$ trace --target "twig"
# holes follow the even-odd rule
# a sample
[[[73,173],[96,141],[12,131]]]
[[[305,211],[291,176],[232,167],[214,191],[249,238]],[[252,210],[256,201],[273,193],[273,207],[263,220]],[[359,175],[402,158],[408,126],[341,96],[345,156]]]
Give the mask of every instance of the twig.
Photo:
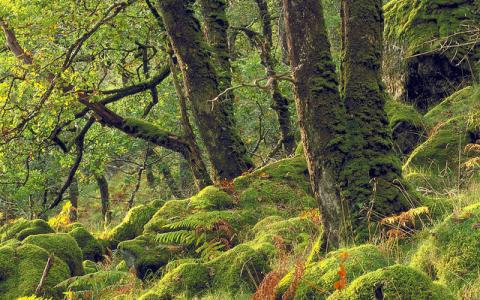
[[[54,261],[54,253],[51,253],[49,256],[42,274],[42,276],[38,285],[36,288],[35,293],[36,296],[41,296],[41,292],[45,284],[47,277],[52,266]]]

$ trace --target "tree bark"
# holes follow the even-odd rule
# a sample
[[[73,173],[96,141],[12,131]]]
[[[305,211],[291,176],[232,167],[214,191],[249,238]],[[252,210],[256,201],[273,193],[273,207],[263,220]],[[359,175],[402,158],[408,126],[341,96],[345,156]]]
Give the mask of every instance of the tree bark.
[[[168,165],[166,164],[161,164],[160,166],[160,170],[166,183],[170,190],[173,196],[178,199],[182,197],[182,194],[177,183],[171,173],[171,171]]]
[[[107,226],[110,224],[111,220],[110,202],[109,195],[109,191],[108,182],[105,176],[103,175],[104,174],[96,176],[96,178],[97,184],[99,188],[101,200],[102,214],[104,218],[105,224]]]
[[[279,88],[278,80],[276,79],[275,64],[275,60],[272,54],[272,30],[271,17],[268,8],[267,0],[256,0],[259,11],[262,24],[263,40],[261,47],[261,61],[265,68],[267,76],[270,80],[271,95],[273,102],[272,107],[275,111],[277,115],[277,119],[280,127],[281,135],[281,141],[283,145],[285,153],[289,156],[295,149],[296,145],[293,131],[291,127],[291,115],[289,109],[289,102],[287,98],[283,96]]]
[[[381,67],[383,48],[383,16],[381,0],[342,0],[342,30],[343,34],[342,77],[342,91],[348,119],[349,137],[349,148],[347,160],[343,170],[347,185],[344,190],[344,195],[349,203],[351,214],[352,226],[357,234],[356,240],[365,240],[372,234],[370,225],[382,218],[407,209],[407,204],[400,184],[402,177],[400,160],[393,151],[391,136],[384,108],[386,96],[381,77]]]
[[[151,161],[151,160],[155,155],[155,153],[152,148],[151,145],[147,145],[146,154],[145,152],[146,160],[146,171],[145,169],[146,175],[147,183],[150,188],[153,188],[155,185],[155,176],[153,171],[153,167]]]
[[[323,231],[322,249],[326,251],[330,248],[338,247],[342,234],[345,218],[342,200],[340,196],[339,173],[343,160],[342,145],[345,132],[344,116],[344,110],[338,90],[338,82],[330,51],[330,45],[327,34],[321,1],[315,0],[284,0],[285,29],[288,42],[289,55],[294,83],[295,99],[302,140],[310,174],[312,188],[321,210],[323,226]]]
[[[220,93],[219,77],[214,69],[208,52],[203,39],[199,22],[195,17],[191,7],[193,0],[164,0],[158,2],[166,30],[179,62],[180,68],[182,70],[187,97],[191,103],[196,122],[201,136],[206,147],[214,170],[216,180],[235,178],[253,166],[251,161],[247,154],[246,148],[235,130],[231,103],[226,105],[223,101],[213,101]]]
[[[78,201],[79,195],[78,180],[74,177],[71,184],[70,185],[69,190],[69,194],[70,202],[72,206],[69,216],[71,222],[76,222],[78,219]]]

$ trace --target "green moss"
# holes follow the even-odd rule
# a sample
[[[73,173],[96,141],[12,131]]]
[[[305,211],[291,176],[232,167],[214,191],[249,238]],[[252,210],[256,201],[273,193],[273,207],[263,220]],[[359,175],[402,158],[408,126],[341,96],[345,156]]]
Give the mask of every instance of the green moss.
[[[182,294],[188,299],[189,299],[202,293],[209,286],[210,276],[208,268],[202,264],[194,263],[185,263],[180,265],[176,268],[169,272],[157,283],[153,289],[154,293],[157,298],[151,298],[154,299],[172,299],[181,294]]]
[[[125,118],[124,128],[125,127],[131,128],[132,131],[137,133],[143,136],[154,137],[160,139],[170,134],[168,132],[155,125],[152,123],[145,121],[141,119],[133,118]]]
[[[0,299],[15,299],[22,296],[34,294],[35,290],[38,285],[50,253],[41,248],[31,244],[24,244],[17,247],[4,246],[0,248]],[[46,297],[52,297],[61,298],[61,292],[54,288],[56,284],[70,277],[70,272],[66,263],[58,257],[55,257],[44,287],[44,292]]]
[[[256,235],[252,242],[255,243],[269,243],[274,245],[279,243],[279,246],[283,247],[286,251],[299,252],[303,252],[308,246],[313,237],[317,236],[319,233],[319,228],[312,222],[308,219],[299,217],[291,218],[286,220],[277,216],[270,216],[257,223],[251,231]]]
[[[39,219],[29,221],[22,218],[14,221],[13,223],[4,225],[0,230],[1,238],[1,242],[5,241],[9,239],[15,238],[19,240],[23,240],[30,235],[52,233],[55,231],[48,225],[48,223],[43,220]]]
[[[189,200],[170,200],[165,203],[153,216],[144,227],[145,233],[153,233],[165,231],[162,227],[173,221],[181,218],[186,216],[189,212]]]
[[[129,211],[121,223],[111,230],[108,236],[111,245],[114,249],[118,244],[120,242],[133,239],[138,236],[142,234],[144,230],[144,226],[149,222],[156,212],[160,207],[161,203],[156,201],[149,204],[136,206]]]
[[[25,244],[32,244],[40,247],[44,249],[49,253],[53,253],[67,263],[69,267],[72,276],[83,275],[84,273],[82,262],[83,260],[83,255],[81,250],[75,240],[70,235],[62,233],[51,233],[47,234],[32,235],[26,238],[23,242]]]
[[[397,101],[389,97],[385,104],[385,111],[386,111],[389,123],[389,126],[392,130],[399,122],[406,122],[415,126],[419,128],[425,128],[425,121],[423,117],[414,107],[403,102]]]
[[[56,288],[60,290],[67,290],[73,292],[74,295],[80,299],[84,299],[83,295],[88,296],[88,299],[101,299],[102,292],[116,287],[120,288],[125,285],[140,286],[140,284],[136,278],[131,274],[127,272],[115,271],[99,271],[97,272],[81,276],[72,277],[58,284]]]
[[[201,191],[190,199],[190,206],[196,209],[213,209],[211,210],[225,209],[233,207],[234,205],[233,197],[230,196],[225,192],[214,186],[208,186]]]
[[[149,235],[141,235],[134,239],[121,242],[118,246],[118,250],[120,255],[125,261],[128,267],[134,267],[138,277],[144,279],[156,272],[162,267],[167,264],[170,259],[172,259],[172,249],[165,245],[162,245],[155,242],[153,236]]]
[[[449,286],[453,291],[457,292],[470,283],[476,280],[480,271],[480,231],[475,227],[478,223],[480,219],[480,205],[478,204],[466,208],[463,210],[450,216],[443,222],[434,228],[432,235],[419,249],[412,259],[411,264],[429,274],[433,279],[437,279],[442,283]]]
[[[411,267],[400,265],[395,265],[371,272],[359,277],[349,284],[345,290],[337,291],[328,298],[329,300],[342,299],[378,299],[377,295],[383,295],[383,299],[425,299],[440,300],[455,299],[446,287],[435,283],[423,273]]]
[[[129,270],[128,266],[125,260],[123,260],[115,266],[115,270],[118,271],[128,272]]]
[[[74,238],[81,249],[83,254],[84,259],[91,260],[96,262],[102,260],[104,252],[103,248],[97,239],[88,231],[82,226],[75,226],[71,231],[67,233]]]
[[[212,288],[216,290],[220,290],[232,292],[237,292],[241,290],[248,291],[254,291],[256,287],[262,279],[264,275],[271,271],[268,263],[270,255],[273,255],[274,247],[267,244],[257,244],[253,245],[241,244],[225,252],[216,258],[205,264],[209,271],[212,278],[210,282]]]
[[[445,0],[394,0],[389,2],[384,6],[385,14],[385,38],[390,41],[397,41],[397,44],[403,45],[407,45],[405,56],[409,56],[438,48],[443,39],[452,34],[462,30],[462,26],[465,20],[478,20],[478,5],[475,7],[474,1],[462,0],[454,0],[446,2]]]
[[[97,266],[95,262],[90,260],[84,260],[82,263],[85,273],[86,274],[94,273],[98,271],[98,270]]]
[[[367,244],[353,248],[346,249],[342,249],[329,253],[327,257],[317,262],[311,262],[307,265],[304,273],[296,291],[294,299],[326,299],[329,295],[335,291],[333,284],[340,279],[338,272],[341,261],[340,258],[341,253],[348,253],[348,258],[343,262],[347,275],[347,283],[366,273],[379,269],[388,265],[388,263],[384,255],[380,252],[376,246]],[[290,285],[293,274],[292,272],[285,277],[281,281],[278,286],[278,293],[281,294],[285,292]]]

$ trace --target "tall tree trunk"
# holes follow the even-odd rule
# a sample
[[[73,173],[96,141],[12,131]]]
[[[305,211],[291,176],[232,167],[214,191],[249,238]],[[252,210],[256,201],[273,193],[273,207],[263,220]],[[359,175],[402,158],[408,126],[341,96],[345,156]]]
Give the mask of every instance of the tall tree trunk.
[[[69,217],[71,222],[76,222],[78,219],[78,201],[79,195],[78,180],[74,177],[71,184],[70,185],[69,190],[69,194],[70,202],[72,206]]]
[[[251,161],[247,154],[246,148],[235,130],[231,104],[226,104],[220,99],[213,101],[220,93],[220,86],[219,79],[212,65],[209,53],[204,43],[199,22],[195,17],[191,6],[193,2],[192,0],[163,0],[158,2],[165,27],[179,62],[183,74],[187,97],[191,103],[198,128],[205,145],[215,173],[216,180],[225,179],[231,179],[241,174],[252,167]]]
[[[323,250],[337,247],[340,241],[345,219],[342,200],[340,196],[339,177],[340,168],[343,161],[342,145],[345,132],[344,117],[344,110],[338,90],[338,82],[335,71],[335,66],[331,58],[330,45],[327,34],[321,1],[317,0],[284,0],[284,8],[285,26],[294,85],[295,98],[302,140],[310,174],[312,188],[320,207],[324,229]]]
[[[261,61],[265,68],[267,75],[270,80],[271,93],[273,102],[272,107],[275,111],[277,115],[277,119],[280,127],[281,135],[281,140],[286,154],[289,155],[295,150],[295,140],[292,128],[291,127],[291,117],[289,109],[289,102],[287,98],[283,96],[279,89],[278,80],[276,79],[275,64],[275,60],[272,54],[272,30],[271,17],[268,8],[267,0],[256,0],[259,10],[262,23],[263,41],[261,48]]]
[[[400,161],[393,150],[391,136],[384,108],[386,96],[381,78],[381,67],[383,47],[383,16],[381,0],[342,0],[343,51],[342,70],[342,91],[348,119],[349,139],[349,148],[347,161],[343,169],[347,184],[344,194],[351,208],[352,227],[357,233],[356,240],[366,240],[371,232],[370,224],[384,217],[407,209],[407,205],[400,183],[402,175]]]
[[[192,174],[188,167],[188,163],[187,165],[183,159],[180,163],[179,168],[180,176],[179,187],[182,192],[182,195],[187,197],[191,195],[193,179]]]
[[[97,184],[99,188],[101,199],[102,214],[104,218],[105,224],[107,226],[110,224],[111,220],[110,202],[109,195],[108,181],[104,175],[97,175],[96,178]]]

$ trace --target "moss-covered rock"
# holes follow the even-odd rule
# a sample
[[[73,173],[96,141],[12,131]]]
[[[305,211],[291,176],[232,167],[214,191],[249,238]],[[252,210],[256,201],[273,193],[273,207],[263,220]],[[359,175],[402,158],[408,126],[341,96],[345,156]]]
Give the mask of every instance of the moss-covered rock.
[[[475,281],[480,273],[480,231],[479,227],[480,221],[480,203],[466,208],[450,216],[442,223],[435,227],[430,238],[424,242],[412,259],[411,264],[429,274],[432,279],[437,279],[446,285],[453,291],[457,292],[466,286]]]
[[[476,87],[468,87],[461,90],[447,98],[425,115],[425,121],[429,130],[429,134],[427,140],[418,146],[409,157],[404,166],[404,169],[413,168],[417,168],[430,169],[431,172],[439,173],[441,171],[446,171],[457,172],[459,164],[463,163],[469,157],[468,153],[464,153],[464,146],[469,143],[476,143],[480,128],[471,121],[473,114],[479,111],[480,107],[480,88]]]
[[[202,264],[196,263],[184,263],[166,274],[155,286],[150,292],[145,295],[143,295],[141,299],[173,299],[181,295],[183,297],[189,299],[202,293],[206,290],[209,285],[210,279],[209,269]]]
[[[313,261],[307,264],[303,275],[296,290],[294,299],[326,299],[329,295],[335,291],[334,287],[334,283],[340,279],[338,272],[341,263],[345,266],[347,282],[349,282],[364,274],[384,267],[388,265],[387,259],[385,257],[376,246],[367,244],[359,246],[354,248],[342,249],[329,253],[327,257],[317,262]],[[288,273],[279,284],[277,291],[280,297],[288,288],[292,280],[293,272]],[[347,257],[345,261],[342,260],[341,256]]]
[[[389,98],[385,106],[390,128],[392,132],[392,138],[395,151],[401,155],[406,155],[412,152],[416,145],[425,139],[425,122],[422,115],[413,107],[402,102]]]
[[[149,275],[153,275],[158,270],[165,265],[172,259],[174,247],[170,247],[156,243],[152,235],[142,235],[134,239],[121,242],[118,246],[119,253],[126,263],[127,267],[134,267],[137,275],[139,278],[144,279]]]
[[[89,274],[94,273],[98,271],[99,271],[97,266],[95,262],[90,260],[84,260],[82,263],[85,273],[85,274]]]
[[[44,249],[49,253],[53,253],[67,263],[69,267],[72,276],[83,275],[84,271],[82,263],[83,259],[83,255],[81,250],[75,240],[70,235],[62,233],[51,233],[45,234],[33,235],[26,238],[23,242],[25,244],[32,244],[40,247]]]
[[[81,249],[83,254],[84,259],[91,260],[96,262],[103,259],[104,249],[96,238],[87,230],[82,226],[75,226],[71,231],[67,233],[74,238]]]
[[[440,50],[440,46],[448,38],[451,45],[456,43],[463,44],[469,38],[468,34],[453,34],[465,31],[465,25],[478,23],[480,19],[480,6],[477,1],[465,0],[455,0],[451,1],[439,0],[391,0],[385,6],[385,35],[384,76],[390,93],[397,99],[412,103],[420,110],[427,111],[429,107],[439,102],[444,96],[452,93],[459,86],[472,80],[479,68],[480,45],[473,48],[469,45]]]
[[[15,238],[19,240],[22,240],[31,235],[49,233],[53,233],[54,231],[44,220],[38,219],[32,220],[28,220],[21,218],[9,224],[6,224],[0,229],[1,239],[2,242],[10,239]]]
[[[165,202],[163,206],[156,212],[144,227],[145,233],[156,233],[160,232],[165,231],[164,226],[173,221],[183,218],[189,214],[189,205],[190,201],[188,199],[184,200],[172,200]]]
[[[56,287],[59,290],[70,291],[76,298],[74,299],[105,299],[102,295],[115,288],[121,288],[124,286],[140,287],[140,283],[133,274],[127,272],[115,271],[100,271],[88,274],[81,276],[72,277],[59,283]]]
[[[156,212],[163,204],[161,201],[155,201],[151,203],[143,205],[139,205],[131,209],[127,214],[121,223],[115,227],[109,232],[108,237],[110,241],[110,246],[115,248],[120,242],[133,239],[138,236],[142,234],[144,230],[144,226],[149,222]]]
[[[442,300],[455,299],[445,286],[435,283],[423,273],[413,268],[402,265],[394,265],[371,272],[359,277],[349,284],[345,290],[339,290],[334,293],[328,298],[330,300],[345,299],[421,299]]]
[[[50,254],[44,249],[28,243],[22,245],[18,244],[14,247],[8,246],[0,247],[0,299],[15,299],[22,296],[34,294],[35,290],[39,283],[46,264]],[[54,288],[58,283],[63,281],[71,276],[69,268],[65,262],[55,255],[55,257],[44,286],[44,290],[45,296],[50,297],[61,298],[61,292]]]
[[[189,205],[196,209],[205,209],[218,210],[232,208],[234,205],[233,197],[232,197],[225,192],[214,186],[208,186],[201,191],[196,195],[191,198]]]

